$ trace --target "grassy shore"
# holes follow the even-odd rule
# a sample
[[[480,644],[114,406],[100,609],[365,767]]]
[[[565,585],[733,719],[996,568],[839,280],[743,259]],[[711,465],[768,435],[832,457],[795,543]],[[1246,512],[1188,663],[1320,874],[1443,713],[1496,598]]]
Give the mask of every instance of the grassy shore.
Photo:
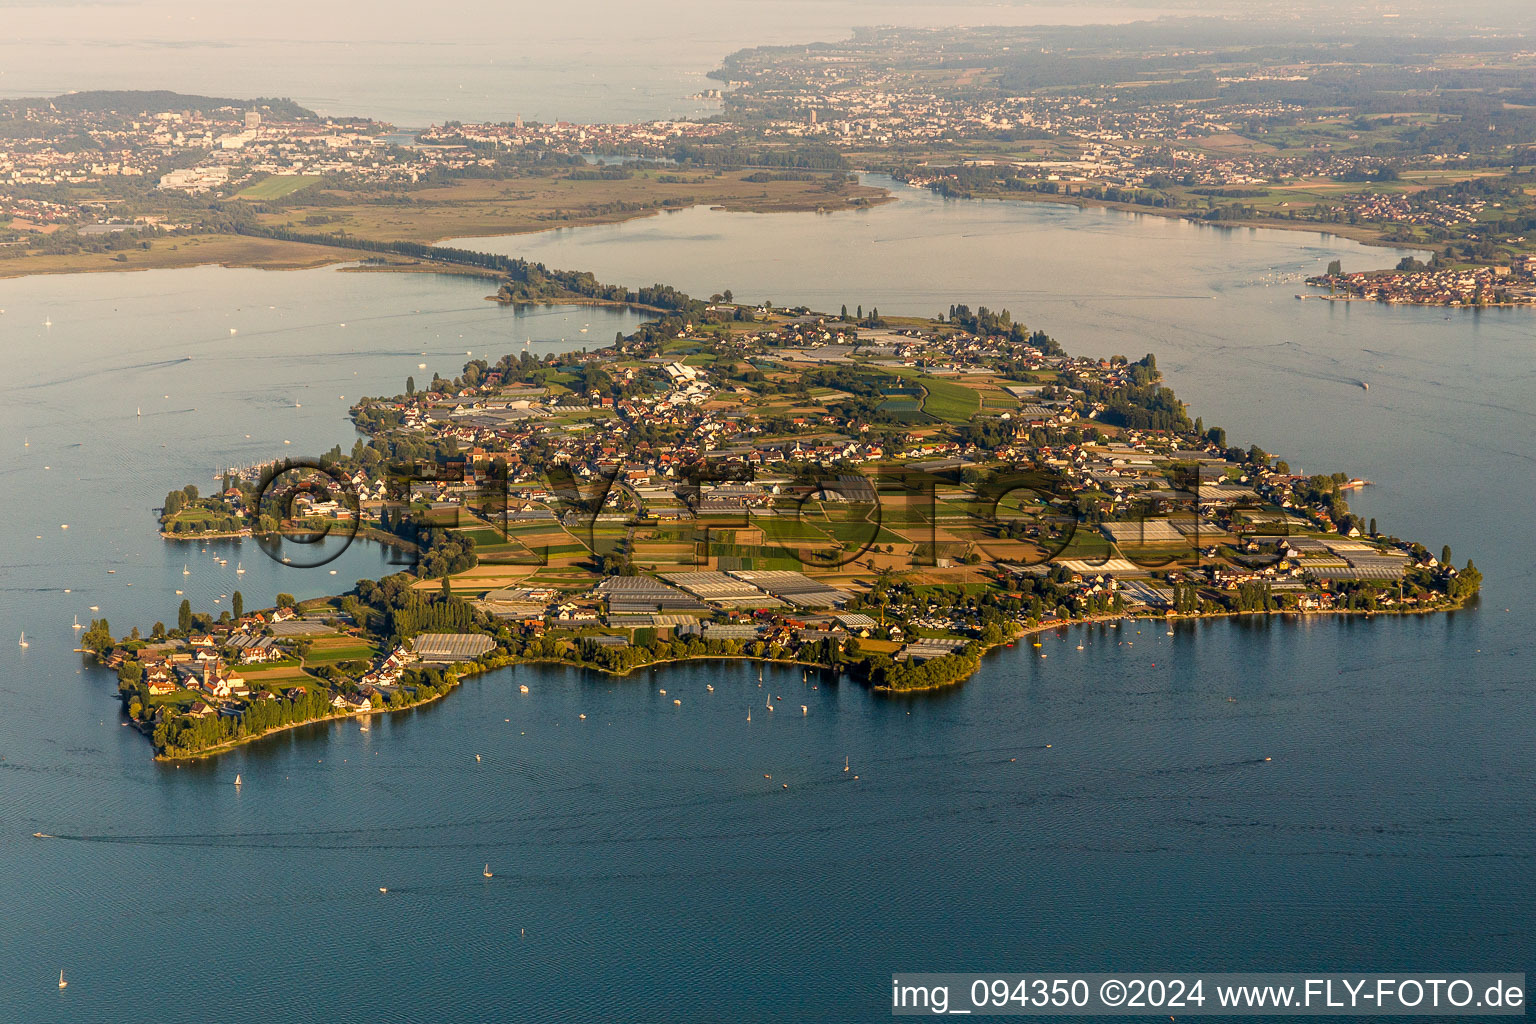
[[[734,212],[797,212],[846,209],[890,200],[887,190],[821,176],[805,181],[748,182],[748,170],[721,173],[642,171],[629,178],[614,180],[574,180],[562,177],[521,177],[506,179],[469,179],[442,186],[410,191],[407,204],[378,202],[372,195],[328,190],[315,197],[326,205],[296,205],[257,217],[262,226],[303,231],[341,232],[376,241],[436,242],[453,237],[485,237],[618,222],[666,211],[702,205]],[[327,218],[318,228],[305,222],[315,214]]]
[[[238,235],[188,235],[154,239],[149,249],[130,249],[114,253],[39,254],[0,259],[0,279],[43,274],[89,273],[178,269],[211,265],[272,270],[300,270],[367,258],[367,252]]]
[[[321,194],[326,205],[294,205],[258,216],[261,225],[332,234],[342,231],[370,241],[414,241],[434,243],[453,237],[486,237],[620,222],[700,205],[733,212],[829,212],[877,205],[893,199],[887,190],[845,181],[828,191],[825,176],[809,181],[747,182],[748,171],[679,173],[682,182],[660,182],[658,172],[648,171],[615,182],[536,177],[499,180],[472,179],[410,193],[409,204],[383,203],[362,194],[327,191]],[[499,277],[485,272],[390,257],[382,260],[369,252],[243,235],[207,234],[152,239],[150,247],[100,253],[32,254],[0,260],[0,278],[45,274],[175,269],[207,265],[275,270],[308,269],[338,263],[371,261],[353,269]],[[315,214],[327,218],[320,228],[304,223]]]

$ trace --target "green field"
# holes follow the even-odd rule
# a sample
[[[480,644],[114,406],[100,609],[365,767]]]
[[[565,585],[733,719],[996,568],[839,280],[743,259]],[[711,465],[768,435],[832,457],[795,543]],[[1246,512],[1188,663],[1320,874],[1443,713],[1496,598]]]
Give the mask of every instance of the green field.
[[[247,188],[236,194],[235,198],[260,201],[284,198],[323,180],[321,176],[307,175],[274,175]]]
[[[923,388],[927,393],[921,407],[923,411],[940,420],[957,423],[967,423],[980,409],[980,396],[977,391],[954,382],[933,377],[908,367],[889,368],[891,373]]]
[[[304,662],[306,666],[310,667],[350,660],[369,660],[377,654],[374,647],[367,643],[359,641],[352,643],[338,643],[334,646],[324,645],[319,640],[306,656]]]

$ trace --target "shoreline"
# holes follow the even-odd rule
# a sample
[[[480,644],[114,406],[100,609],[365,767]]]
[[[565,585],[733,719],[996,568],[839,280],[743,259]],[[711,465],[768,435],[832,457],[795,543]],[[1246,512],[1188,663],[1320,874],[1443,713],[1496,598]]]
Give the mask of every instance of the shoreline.
[[[334,250],[304,242],[279,241],[255,235],[211,234],[183,236],[192,245],[226,246],[234,251],[204,259],[157,259],[155,254],[175,256],[165,250],[150,249],[150,257],[138,263],[115,264],[110,253],[85,253],[66,256],[45,255],[0,260],[0,281],[45,275],[137,272],[217,266],[227,269],[311,270],[342,265],[341,273],[428,273],[501,281],[499,273],[420,260],[388,259],[367,251]],[[1203,221],[1185,210],[1082,197],[1026,192],[1017,194],[972,196],[972,201],[1023,202],[1108,210],[1179,220],[1202,227],[1264,229],[1310,233],[1347,240],[1368,246],[1418,252],[1436,252],[1432,247],[1385,240],[1376,229],[1298,221],[1264,220]],[[703,200],[686,207],[655,208],[571,218],[567,221],[436,237],[427,243],[436,246],[450,241],[533,235],[559,230],[627,223],[679,210],[705,207],[713,211],[740,213],[841,213],[877,207],[901,201],[897,192],[889,187],[861,183],[859,187],[877,190],[879,194],[847,201],[842,205],[799,203],[768,205]],[[627,305],[606,300],[550,300],[548,304]],[[45,259],[64,264],[56,266],[24,266]],[[918,186],[938,196],[934,188]]]
[[[215,532],[175,534],[159,530],[159,536],[167,542],[200,543],[212,540],[255,540],[260,542],[253,530],[248,528],[237,532]],[[369,540],[384,545],[406,550],[416,547],[412,543],[368,524],[361,524],[351,539]],[[289,528],[276,531],[283,536],[312,536],[322,531],[311,529]],[[344,531],[336,531],[335,536],[344,536]],[[325,535],[330,536],[328,530]]]
[[[312,270],[350,263],[359,265],[343,268],[343,272],[433,273],[501,280],[499,273],[420,260],[364,265],[370,260],[380,260],[379,254],[361,250],[333,250],[325,246],[230,233],[171,236],[193,246],[224,247],[232,251],[202,259],[178,259],[179,249],[150,248],[148,257],[134,262],[141,252],[127,251],[128,261],[114,261],[115,253],[40,254],[0,260],[0,281],[47,275],[141,272],[217,266],[226,269],[287,270]],[[725,212],[772,214],[781,213],[836,213],[866,209],[896,201],[891,189],[860,184],[858,188],[878,190],[879,195],[848,197],[841,205],[802,203],[765,204],[703,200],[685,207],[644,209],[572,218],[564,221],[468,234],[453,234],[431,239],[427,244],[436,246],[455,239],[477,239],[537,234],[550,231],[618,224],[701,206]],[[55,265],[27,266],[45,260]]]
[[[1017,194],[988,194],[970,197],[976,201],[1033,202],[1072,206],[1082,209],[1106,209],[1178,220],[1205,227],[1220,228],[1247,228],[1305,232],[1341,238],[1369,246],[1424,252],[1436,252],[1432,247],[1388,240],[1374,229],[1348,225],[1323,224],[1317,222],[1261,219],[1220,221],[1206,221],[1194,216],[1186,209],[1143,206],[1139,204],[1083,197],[1026,192]],[[937,190],[927,186],[918,186],[936,194]]]
[[[451,685],[431,697],[398,708],[380,707],[365,711],[343,712],[284,725],[205,748],[193,754],[174,756],[157,753],[153,755],[154,762],[173,763],[196,761],[212,758],[258,741],[303,727],[334,721],[367,719],[377,715],[411,710],[431,704],[441,699],[459,685],[460,677],[455,677]],[[130,724],[144,735],[148,736],[140,723],[134,723],[130,718]]]
[[[205,760],[295,729],[333,721],[363,719],[413,710],[440,701],[469,679],[521,665],[556,665],[621,679],[628,678],[643,670],[672,665],[718,661],[744,661],[837,674],[839,678],[850,675],[847,669],[814,662],[739,654],[709,654],[692,657],[662,659],[619,671],[591,663],[560,658],[529,658],[505,656],[494,664],[459,663],[468,670],[445,672],[445,687],[430,698],[399,707],[377,707],[368,711],[342,712],[292,723],[229,741],[186,755],[173,756],[156,753],[152,760],[165,763]],[[978,672],[986,656],[1028,637],[1055,630],[1123,622],[1153,622],[1169,624],[1204,620],[1293,618],[1299,622],[1308,618],[1338,617],[1415,616],[1453,612],[1466,608],[1469,598],[1451,604],[1429,608],[1360,610],[1337,609],[1196,613],[1133,614],[1128,612],[1073,620],[1054,620],[1029,627],[1017,623],[1007,637],[977,652],[975,668],[953,681],[921,687],[893,688],[862,683],[870,692],[887,698],[908,694],[925,694],[961,686]],[[148,736],[140,723],[128,721],[138,732]]]
[[[1371,298],[1366,296],[1345,294],[1315,294],[1297,293],[1297,299],[1304,301],[1320,300],[1334,302],[1351,302],[1370,303],[1389,306],[1404,306],[1433,309],[1469,310],[1474,311],[1482,309],[1529,309],[1536,308],[1536,302],[1485,302],[1481,304],[1455,304],[1394,299],[1388,298]],[[1322,287],[1317,285],[1307,285],[1313,288]]]
[[[1137,615],[1128,612],[1112,615],[1070,620],[1057,620],[1032,627],[1022,627],[1020,632],[978,653],[978,667],[966,675],[950,682],[921,687],[899,688],[871,686],[871,690],[887,695],[930,692],[964,684],[980,667],[980,660],[999,646],[1005,646],[1010,642],[1054,630],[1121,622],[1128,619],[1135,622],[1158,622],[1169,623],[1253,617],[1257,618],[1294,617],[1299,620],[1311,617],[1363,617],[1368,619],[1378,615],[1407,616],[1454,612],[1463,609],[1469,599],[1465,598],[1451,604],[1429,608],[1361,610],[1335,609],[1304,610],[1298,609],[1277,609],[1270,611],[1237,611],[1182,613],[1168,612]]]

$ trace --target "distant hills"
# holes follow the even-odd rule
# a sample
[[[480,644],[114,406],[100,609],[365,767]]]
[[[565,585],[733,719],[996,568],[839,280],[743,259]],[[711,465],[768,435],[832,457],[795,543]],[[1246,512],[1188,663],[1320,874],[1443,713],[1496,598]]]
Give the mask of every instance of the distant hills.
[[[89,90],[56,96],[0,100],[0,109],[14,114],[26,110],[51,108],[62,113],[116,113],[124,115],[142,115],[189,110],[211,111],[227,108],[239,110],[256,110],[275,118],[284,120],[319,119],[314,112],[286,98],[239,99],[185,94],[164,90]]]

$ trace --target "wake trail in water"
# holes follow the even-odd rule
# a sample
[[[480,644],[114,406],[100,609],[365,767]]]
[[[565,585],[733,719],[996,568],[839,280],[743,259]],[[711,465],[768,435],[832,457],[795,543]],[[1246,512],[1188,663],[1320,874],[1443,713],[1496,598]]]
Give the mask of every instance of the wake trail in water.
[[[77,383],[84,380],[110,376],[115,377],[123,374],[165,368],[193,361],[191,355],[178,358],[147,362],[115,367],[104,367],[93,371],[77,372],[51,380],[38,382],[19,382],[0,390],[7,391],[26,390],[30,391]]]

